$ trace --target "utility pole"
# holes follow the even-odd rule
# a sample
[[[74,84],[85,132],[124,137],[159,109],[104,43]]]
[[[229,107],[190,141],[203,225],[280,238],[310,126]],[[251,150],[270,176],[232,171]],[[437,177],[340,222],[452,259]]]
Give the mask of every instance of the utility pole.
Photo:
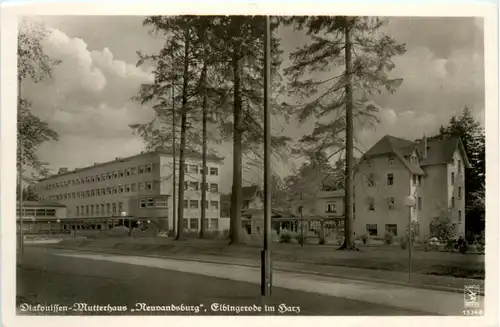
[[[23,181],[22,183],[23,175],[23,158],[24,154],[22,132],[18,130],[19,140],[18,144],[20,156],[18,166],[19,164],[19,171],[18,175],[19,181],[19,252],[20,250],[19,257],[20,262],[22,265],[22,261],[24,253],[24,246],[23,223]],[[18,77],[18,121],[20,120],[22,99],[21,94],[22,81],[21,77]]]
[[[271,89],[270,44],[271,38],[270,21],[270,17],[266,15],[265,20],[264,51],[264,138],[264,247],[261,256],[261,294],[266,297],[271,295],[272,283],[272,278],[271,255],[270,249],[271,223],[271,181],[270,148],[271,134],[270,97]]]

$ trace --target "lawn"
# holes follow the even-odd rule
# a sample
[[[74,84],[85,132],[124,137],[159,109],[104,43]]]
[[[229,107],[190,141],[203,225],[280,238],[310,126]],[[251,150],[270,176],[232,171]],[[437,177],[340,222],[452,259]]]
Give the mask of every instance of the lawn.
[[[219,239],[203,240],[192,238],[182,241],[175,241],[171,238],[161,237],[99,237],[98,235],[93,238],[82,239],[78,238],[69,238],[62,241],[59,246],[80,249],[96,249],[103,250],[107,249],[123,251],[132,254],[167,255],[167,256],[210,255],[230,257],[259,259],[261,246],[254,243],[253,245],[229,246],[227,240]],[[358,268],[405,272],[408,268],[408,251],[394,245],[368,246],[359,245],[361,251],[356,252],[346,251],[336,251],[337,246],[310,244],[303,247],[297,244],[290,244],[272,243],[272,258],[277,261]],[[412,257],[412,272],[417,273],[431,275],[450,276],[475,279],[484,279],[485,270],[484,266],[485,256],[477,254],[462,254],[454,252],[443,252],[414,250]]]

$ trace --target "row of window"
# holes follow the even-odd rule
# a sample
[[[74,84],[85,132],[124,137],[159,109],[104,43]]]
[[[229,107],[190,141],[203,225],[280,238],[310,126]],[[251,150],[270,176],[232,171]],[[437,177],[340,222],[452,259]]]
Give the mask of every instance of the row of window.
[[[184,218],[183,221],[183,228],[189,230],[196,230],[196,232],[199,228],[200,218]],[[218,220],[217,218],[214,218],[210,219],[205,219],[204,221],[205,229],[210,230],[218,230]],[[210,221],[210,226],[209,224]]]
[[[198,191],[202,188],[200,187],[204,184],[200,183],[191,181],[189,182],[184,182],[184,190]],[[205,188],[206,190],[211,192],[214,193],[218,193],[218,184],[216,183],[206,183]]]
[[[142,165],[138,167],[133,167],[125,169],[108,172],[91,176],[84,177],[70,180],[48,184],[44,187],[47,189],[52,189],[80,185],[122,178],[140,174],[150,173],[156,168],[157,164],[153,163],[154,164],[148,164]],[[212,176],[218,176],[218,167],[206,167],[207,169],[202,168],[197,165],[185,165],[185,172],[192,174],[201,174],[205,171]]]
[[[369,236],[378,236],[378,228],[377,224],[366,224],[366,231]],[[386,224],[385,227],[385,233],[391,233],[395,236],[397,236],[398,232],[397,224]],[[418,228],[416,228],[417,233],[418,232]]]
[[[116,215],[123,211],[123,205],[122,201],[117,203],[112,203],[78,206],[76,208],[76,216],[89,217],[93,216]]]
[[[395,201],[394,197],[390,197],[386,199],[387,207],[389,210],[393,210],[395,206]],[[368,200],[368,209],[371,211],[375,211],[375,199],[371,197],[369,197]],[[416,201],[414,209],[415,208],[418,210],[422,210],[422,198],[417,196]]]
[[[394,174],[392,173],[388,173],[386,177],[386,184],[387,186],[391,186],[394,185]],[[413,175],[413,185],[422,185],[422,176],[418,175]],[[375,178],[374,174],[370,174],[368,177],[368,186],[371,187],[375,186]]]
[[[146,164],[138,167],[134,167],[126,169],[113,171],[95,175],[94,176],[90,176],[49,184],[45,186],[46,189],[61,188],[67,187],[98,182],[109,180],[117,179],[134,175],[149,173],[151,173],[156,166],[156,164]]]
[[[112,187],[105,187],[101,188],[69,193],[53,195],[48,197],[50,201],[51,200],[55,201],[76,199],[79,198],[85,198],[97,196],[102,196],[127,193],[139,191],[151,191],[154,189],[154,185],[160,183],[157,181],[151,181],[149,182],[142,182],[123,185]]]
[[[184,166],[184,169],[185,173],[192,174],[199,174],[203,175],[205,171],[207,175],[216,176],[218,176],[218,168],[216,167],[207,167],[204,170],[202,166],[188,164]]]
[[[56,215],[56,210],[54,209],[23,209],[23,216],[26,217],[26,216],[31,217],[52,217]],[[20,209],[16,209],[16,215],[20,217]]]
[[[462,171],[462,164],[461,160],[457,160],[457,167],[458,173],[461,173]],[[454,158],[453,161],[453,166],[455,166],[456,162]]]
[[[200,201],[196,200],[184,200],[184,208],[187,209],[198,209],[201,205],[201,199]],[[217,201],[210,201],[210,209],[215,210],[219,210],[219,202]],[[205,201],[205,208],[209,208],[209,201]]]

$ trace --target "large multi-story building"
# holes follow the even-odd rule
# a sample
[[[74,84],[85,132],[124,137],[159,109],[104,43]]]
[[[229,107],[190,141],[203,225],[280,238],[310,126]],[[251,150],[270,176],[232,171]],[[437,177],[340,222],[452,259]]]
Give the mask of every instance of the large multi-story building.
[[[112,161],[103,163],[95,163],[93,166],[71,170],[62,167],[57,174],[39,181],[37,185],[37,191],[41,199],[53,201],[66,205],[68,218],[108,218],[124,216],[138,220],[146,219],[157,223],[161,229],[172,229],[173,224],[172,199],[173,156],[170,149],[159,148],[154,151],[141,153],[137,155],[125,158],[119,157]],[[211,155],[207,157],[208,167],[202,168],[201,163],[201,155],[196,152],[186,152],[185,178],[184,187],[185,191],[183,228],[196,230],[200,229],[201,203],[201,182],[203,173],[207,174],[207,211],[205,225],[208,229],[219,229],[219,217],[220,195],[219,191],[221,158]],[[177,157],[176,171],[179,166]]]
[[[462,143],[459,138],[439,139],[430,139],[424,138],[415,142],[387,135],[378,142],[368,151],[364,154],[356,169],[355,178],[355,218],[353,224],[353,229],[357,236],[367,233],[372,236],[383,236],[387,231],[397,235],[403,235],[407,229],[409,216],[417,224],[419,236],[429,236],[429,225],[434,216],[447,215],[455,225],[455,231],[457,235],[463,235],[465,230],[465,196],[464,169],[470,166]],[[404,200],[409,194],[416,199],[416,204],[411,210],[404,205]]]

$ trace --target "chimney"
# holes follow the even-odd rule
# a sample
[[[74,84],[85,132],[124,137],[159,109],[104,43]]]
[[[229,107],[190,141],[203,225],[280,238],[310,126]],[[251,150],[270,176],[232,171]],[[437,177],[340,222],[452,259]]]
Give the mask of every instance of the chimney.
[[[426,159],[427,157],[427,151],[428,147],[427,142],[427,138],[424,133],[423,140],[423,154],[422,152],[423,159]]]
[[[66,173],[68,172],[68,168],[66,167],[61,167],[63,168],[59,168],[59,170],[58,174]]]

